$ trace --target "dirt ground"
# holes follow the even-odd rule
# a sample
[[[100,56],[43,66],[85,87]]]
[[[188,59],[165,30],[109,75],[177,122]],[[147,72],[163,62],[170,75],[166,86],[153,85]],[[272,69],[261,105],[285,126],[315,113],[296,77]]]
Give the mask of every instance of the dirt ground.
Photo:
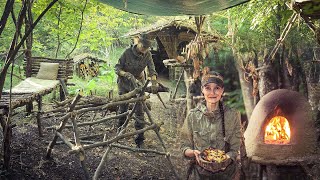
[[[68,154],[69,147],[61,143],[59,138],[58,141],[59,145],[55,145],[50,159],[45,158],[48,143],[53,140],[54,131],[50,129],[44,129],[44,136],[39,138],[38,134],[35,115],[27,115],[23,112],[24,108],[20,108],[22,112],[16,115],[13,119],[17,125],[13,130],[12,149],[12,153],[9,172],[1,172],[0,179],[17,179],[21,180],[26,179],[53,179],[57,180],[61,179],[85,179],[84,173],[77,156]],[[112,148],[110,152],[106,163],[99,178],[102,179],[176,179],[173,170],[181,177],[185,178],[186,162],[182,157],[179,148],[179,142],[178,137],[181,120],[177,120],[177,111],[181,110],[174,104],[169,101],[169,93],[160,93],[167,107],[166,110],[155,94],[150,96],[152,119],[157,123],[163,122],[160,131],[160,135],[164,142],[174,167],[173,169],[170,166],[168,160],[165,156],[151,153],[138,153],[126,150],[116,148]],[[101,135],[87,140],[81,144],[89,144],[95,142],[101,142],[103,139],[103,133],[107,133],[107,140],[115,136],[117,121],[112,120],[105,123],[92,126],[79,127],[80,136],[85,136],[99,134]],[[86,151],[86,157],[85,161],[89,171],[91,178],[99,164],[106,148],[98,147]],[[159,151],[163,151],[161,144],[155,132],[151,130],[145,133],[145,148]],[[59,117],[48,117],[44,116],[42,122],[44,127],[59,125]],[[97,113],[91,112],[79,117],[78,122],[93,120],[94,113],[96,120],[102,117],[102,113]],[[134,136],[119,140],[119,144],[128,146],[135,147]],[[72,129],[64,129],[63,134],[70,139],[73,139]],[[134,123],[132,120],[128,126],[128,131],[134,131]],[[52,108],[52,104],[46,104],[43,109],[48,109]],[[170,86],[171,84],[164,84]]]

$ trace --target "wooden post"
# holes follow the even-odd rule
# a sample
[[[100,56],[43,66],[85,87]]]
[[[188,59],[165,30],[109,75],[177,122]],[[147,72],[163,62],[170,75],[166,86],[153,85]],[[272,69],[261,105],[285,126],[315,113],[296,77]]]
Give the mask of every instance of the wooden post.
[[[175,170],[175,169],[172,163],[169,152],[168,155],[164,156],[167,158],[168,162],[168,163],[174,174],[177,179],[181,179]],[[160,141],[164,151],[167,152],[167,149],[164,143],[164,142],[161,137],[158,129],[154,129],[154,131],[156,134],[159,140]],[[154,124],[154,122],[152,118],[151,114],[146,105],[145,101],[143,102],[142,102],[146,113],[150,122],[152,123],[150,124]]]
[[[109,153],[112,147],[109,144],[118,140],[117,138],[121,139],[121,136],[124,132],[124,130],[128,124],[129,120],[133,115],[134,112],[136,108],[136,104],[138,103],[137,101],[133,108],[133,110],[129,113],[125,122],[120,128],[117,133],[117,137],[116,137],[108,142],[109,143],[104,144],[100,143],[103,145],[108,145],[104,154],[101,161],[100,162],[94,174],[93,180],[99,179],[98,178],[103,167],[103,166],[107,160],[108,156]],[[129,135],[132,136],[132,135],[133,134]],[[108,141],[103,141],[106,142]],[[115,141],[112,141],[113,140]]]
[[[11,153],[11,149],[10,145],[11,147],[12,133],[12,128],[11,124],[9,124],[7,123],[5,127],[3,135],[4,137],[3,145],[4,149],[4,169],[6,170],[10,169],[9,168]]]
[[[42,96],[40,95],[38,95],[37,99],[38,105],[38,109],[36,119],[37,119],[38,131],[40,137],[43,137],[43,133],[41,124],[41,120],[42,106]]]
[[[84,171],[86,179],[89,180],[90,178],[90,176],[84,160],[85,160],[85,153],[83,149],[81,148],[80,149],[80,153],[78,155],[82,168]],[[73,118],[72,116],[72,120],[74,136],[76,147],[81,147],[80,139],[79,137],[79,133],[77,123],[74,116]]]
[[[12,136],[12,128],[10,123],[7,118],[8,118],[8,109],[3,109],[2,115],[3,114],[0,118],[1,122],[1,124],[3,127],[3,151],[4,165],[3,165],[5,170],[8,170],[9,168],[10,159],[11,155],[11,148],[10,148]]]
[[[32,101],[26,104],[26,110],[27,114],[31,114],[31,113],[33,109],[33,102]]]
[[[4,118],[7,111],[4,107],[3,109],[0,109],[0,123],[2,128],[4,129],[5,127],[5,119]]]
[[[63,101],[65,100],[68,95],[69,97],[69,93],[68,93],[66,84],[64,80],[63,79],[59,79],[60,83],[60,100]]]
[[[65,94],[63,89],[61,85],[60,84],[59,92],[60,96],[60,100],[63,101],[65,100]]]
[[[258,179],[261,180],[263,179],[263,172],[265,171],[266,167],[265,165],[259,165],[258,168]]]
[[[190,82],[189,80],[191,77],[188,73],[187,71],[182,71],[184,72],[184,76],[186,89],[186,93],[187,107],[187,113],[191,110],[192,106],[192,98],[190,92],[189,93]]]
[[[184,68],[183,68],[180,75],[175,88],[171,99],[175,99],[178,87],[181,81],[182,77],[184,73]]]

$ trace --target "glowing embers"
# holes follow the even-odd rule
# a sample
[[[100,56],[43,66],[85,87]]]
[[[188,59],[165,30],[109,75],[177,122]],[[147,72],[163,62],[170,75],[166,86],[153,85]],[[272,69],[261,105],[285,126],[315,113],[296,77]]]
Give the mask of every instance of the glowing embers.
[[[267,144],[286,144],[290,143],[290,128],[288,120],[284,117],[280,116],[274,116],[269,122],[269,123],[266,128],[265,133],[264,142]]]

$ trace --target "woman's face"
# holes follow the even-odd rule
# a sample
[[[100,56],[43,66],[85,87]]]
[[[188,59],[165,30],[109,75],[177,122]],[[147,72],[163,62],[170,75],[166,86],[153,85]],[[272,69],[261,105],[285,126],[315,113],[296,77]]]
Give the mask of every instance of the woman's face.
[[[224,91],[224,88],[214,83],[209,83],[205,85],[202,88],[202,92],[204,96],[207,103],[218,103],[221,98]]]

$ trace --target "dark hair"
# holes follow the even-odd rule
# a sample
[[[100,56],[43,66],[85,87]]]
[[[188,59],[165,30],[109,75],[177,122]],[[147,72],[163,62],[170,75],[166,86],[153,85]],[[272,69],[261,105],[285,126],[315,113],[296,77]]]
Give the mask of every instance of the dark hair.
[[[225,152],[229,152],[230,150],[230,145],[226,140],[226,136],[225,125],[225,121],[224,110],[223,103],[220,99],[218,106],[219,104],[219,108],[222,121],[221,124],[222,122],[222,130],[223,138],[225,145],[224,150]]]

